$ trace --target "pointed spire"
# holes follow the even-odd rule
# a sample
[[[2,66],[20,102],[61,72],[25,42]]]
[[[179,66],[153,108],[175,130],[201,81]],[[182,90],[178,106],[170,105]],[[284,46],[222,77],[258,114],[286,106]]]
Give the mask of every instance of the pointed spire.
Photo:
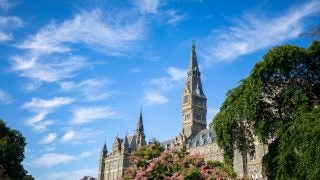
[[[106,142],[105,142],[102,149],[101,154],[101,156],[107,156],[108,151],[107,150]]]
[[[121,148],[123,153],[127,153],[129,150],[129,145],[127,136],[127,132],[123,140],[122,144],[122,148]]]
[[[142,107],[141,105],[140,113],[137,124],[136,131],[137,132],[143,132],[144,130],[143,124],[142,111]]]
[[[192,48],[190,57],[189,68],[189,72],[192,71],[196,70],[198,69],[198,65],[196,53],[195,46],[195,42],[193,39],[192,44]]]

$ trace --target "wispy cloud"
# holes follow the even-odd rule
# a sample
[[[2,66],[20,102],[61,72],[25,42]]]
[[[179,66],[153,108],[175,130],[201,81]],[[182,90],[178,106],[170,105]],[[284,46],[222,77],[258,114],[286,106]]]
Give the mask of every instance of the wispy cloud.
[[[160,4],[160,0],[136,0],[134,1],[137,7],[139,12],[144,13],[151,13],[156,14],[158,12],[158,8]]]
[[[133,21],[129,21],[125,19],[121,19],[116,21],[110,17],[105,15],[99,10],[95,10],[90,12],[84,11],[72,18],[60,23],[52,22],[40,30],[34,35],[30,36],[20,43],[15,46],[25,52],[21,55],[17,55],[10,58],[12,72],[18,72],[20,76],[29,78],[33,81],[48,82],[56,82],[70,78],[76,75],[78,70],[93,66],[89,62],[86,57],[79,55],[75,56],[71,53],[78,50],[75,46],[89,49],[103,53],[112,56],[122,56],[134,53],[137,48],[139,42],[145,39],[146,34],[146,30],[144,22],[141,18],[137,18]]]
[[[94,132],[92,129],[86,128],[82,128],[84,129],[80,129],[76,130],[72,129],[67,130],[60,140],[62,143],[75,144],[82,144],[91,143],[95,141],[99,135],[103,134],[103,132],[95,130]]]
[[[80,56],[72,56],[68,57],[56,56],[44,56],[40,57],[31,55],[25,56],[16,56],[12,57],[11,61],[12,69],[13,71],[20,72],[20,76],[29,78],[32,80],[39,82],[43,81],[48,82],[54,82],[65,79],[65,78],[69,78],[74,76],[75,72],[84,67],[88,67],[88,62],[84,57]]]
[[[186,17],[186,15],[182,13],[177,10],[176,10],[170,9],[172,10],[168,10],[163,13],[166,15],[166,19],[167,19],[166,23],[173,26],[177,24],[179,22],[185,19]]]
[[[71,121],[71,124],[78,125],[88,123],[90,123],[96,120],[111,119],[117,116],[118,114],[116,111],[109,107],[89,107],[83,108],[85,107],[81,107],[73,110],[73,117]]]
[[[160,105],[168,102],[169,100],[168,98],[158,92],[147,91],[144,95],[143,99],[141,100],[145,103],[143,104],[150,105]]]
[[[47,154],[43,154],[39,157],[33,160],[31,164],[38,167],[49,167],[61,164],[65,164],[76,159],[76,156],[65,154],[49,153],[45,153]]]
[[[55,108],[72,103],[73,101],[73,99],[68,97],[55,97],[51,99],[44,99],[36,98],[32,98],[32,100],[28,102],[23,105],[24,108],[33,110],[34,111],[50,110],[54,108]]]
[[[224,61],[225,62],[229,62],[233,61],[239,57],[244,55],[249,54],[261,49],[276,45],[290,39],[298,37],[304,31],[303,18],[314,15],[320,11],[320,1],[310,1],[304,4],[299,4],[291,8],[287,13],[273,17],[262,17],[252,13],[246,13],[237,20],[234,25],[228,28],[213,31],[213,33],[204,39],[205,48],[201,53],[201,54],[209,65],[213,63]]]
[[[79,160],[93,156],[93,155],[98,153],[99,149],[95,149],[90,151],[85,151],[77,155],[64,154],[56,153],[45,153],[38,157],[32,160],[31,163],[28,163],[32,166],[39,167],[50,167],[62,164],[66,164],[70,162],[75,160]]]
[[[186,73],[187,71],[183,69],[179,69],[174,67],[169,67],[165,69],[165,71],[167,74],[167,76],[162,77],[149,80],[148,84],[155,88],[159,90],[160,89],[164,91],[174,88],[177,83],[181,83],[184,79],[186,77]]]
[[[57,135],[57,133],[49,133],[47,136],[42,139],[39,143],[42,144],[48,144],[52,142],[56,139]]]
[[[158,105],[163,104],[168,102],[169,100],[164,94],[168,91],[176,87],[177,87],[178,84],[182,83],[186,75],[186,70],[180,69],[173,67],[169,67],[164,70],[167,74],[166,76],[149,80],[146,84],[147,88],[144,93],[142,100],[143,103],[149,105]]]
[[[59,83],[61,91],[65,91],[70,92],[79,91],[82,95],[83,96],[85,101],[94,101],[103,100],[108,98],[117,93],[113,91],[106,92],[107,90],[108,85],[112,83],[111,80],[105,79],[88,79],[79,83],[69,82],[63,82]]]
[[[10,95],[1,89],[0,90],[0,103],[4,104],[8,104],[12,102],[12,99]]]
[[[11,29],[14,29],[22,26],[23,25],[23,21],[19,18],[15,16],[0,16],[0,42],[3,42],[8,41],[13,39],[13,35],[9,32],[7,32]],[[0,0],[0,7],[2,7],[7,6],[4,4],[8,2],[5,1],[1,2]]]
[[[145,34],[144,30],[145,30],[143,21],[138,19],[134,22],[127,23],[126,21],[116,23],[109,18],[104,17],[100,10],[95,10],[90,12],[84,11],[75,17],[60,24],[52,23],[47,26],[34,36],[32,36],[17,46],[19,48],[37,52],[42,54],[61,53],[73,50],[69,43],[76,44],[81,43],[90,48],[94,49],[98,49],[109,55],[123,55],[134,49],[134,43],[144,39]]]
[[[52,120],[45,120],[46,116],[51,112],[57,108],[67,105],[73,102],[75,100],[74,99],[67,97],[55,97],[51,99],[46,99],[32,98],[32,100],[24,104],[23,107],[24,108],[35,113],[35,115],[26,120],[26,124],[31,127],[35,130],[40,132],[46,130],[48,126],[52,125],[56,121]]]
[[[57,171],[51,172],[47,174],[45,179],[52,180],[59,180],[63,179],[74,180],[78,180],[84,177],[85,176],[89,176],[96,177],[96,172],[97,174],[98,170],[97,168],[87,168],[85,169],[80,169],[73,171],[69,172],[65,171],[66,172],[60,171],[61,172]]]

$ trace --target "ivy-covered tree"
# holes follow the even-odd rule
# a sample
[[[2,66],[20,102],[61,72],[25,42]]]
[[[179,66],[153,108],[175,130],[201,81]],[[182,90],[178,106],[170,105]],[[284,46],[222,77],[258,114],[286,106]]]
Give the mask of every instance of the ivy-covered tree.
[[[15,180],[20,180],[24,178],[26,174],[25,170],[21,164],[24,158],[24,148],[26,144],[25,139],[22,134],[18,131],[7,127],[4,121],[0,120],[0,167],[2,167],[2,169],[3,173],[7,175],[10,179]]]
[[[235,148],[243,152],[251,149],[252,136],[251,132],[259,137],[259,140],[268,145],[268,153],[264,158],[264,169],[267,176],[271,179],[277,178],[282,179],[303,178],[320,179],[320,170],[311,167],[312,164],[320,165],[320,160],[315,158],[313,163],[308,159],[312,155],[318,155],[318,148],[315,142],[318,138],[319,131],[315,124],[320,123],[320,118],[317,109],[319,108],[320,96],[320,41],[314,41],[309,48],[305,49],[289,45],[276,47],[272,49],[264,56],[262,60],[256,64],[248,78],[244,80],[234,89],[228,93],[226,98],[219,112],[213,121],[212,127],[216,130],[219,145],[224,149],[226,162],[231,162],[233,157],[232,150]],[[313,172],[306,170],[307,167],[313,169]]]

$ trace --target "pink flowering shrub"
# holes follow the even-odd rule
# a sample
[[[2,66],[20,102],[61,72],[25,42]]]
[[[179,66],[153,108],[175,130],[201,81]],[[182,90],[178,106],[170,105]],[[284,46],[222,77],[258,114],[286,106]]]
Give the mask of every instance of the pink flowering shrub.
[[[126,179],[144,180],[149,179],[166,179],[170,180],[189,179],[232,179],[236,178],[236,174],[233,172],[232,168],[220,162],[216,162],[210,161],[206,162],[202,156],[198,154],[190,154],[184,150],[180,150],[164,151],[160,144],[154,145],[154,144],[146,148],[141,149],[134,153],[131,158],[131,166],[127,169],[123,178]],[[153,153],[150,151],[154,151]]]

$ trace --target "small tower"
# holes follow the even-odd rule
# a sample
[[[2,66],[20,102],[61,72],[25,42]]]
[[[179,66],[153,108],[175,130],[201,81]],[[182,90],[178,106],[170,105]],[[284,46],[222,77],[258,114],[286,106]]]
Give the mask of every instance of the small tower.
[[[107,152],[108,154],[106,144],[105,142],[101,151],[99,162],[99,167],[98,180],[105,180],[104,174],[105,170],[105,159],[107,156]]]
[[[121,148],[120,139],[118,137],[118,135],[117,135],[114,141],[112,148],[112,154],[116,154],[121,152]]]
[[[207,100],[202,88],[201,78],[200,76],[201,74],[198,65],[195,46],[195,42],[193,40],[188,71],[185,86],[183,91],[182,100],[182,115],[183,129],[183,133],[187,138],[195,136],[199,132],[204,129],[206,129],[206,116],[207,112],[206,101]]]
[[[142,113],[142,109],[141,107],[140,114],[138,119],[137,126],[135,132],[136,140],[137,148],[139,148],[145,146],[146,146],[145,136],[144,131],[143,122]]]
[[[129,145],[127,135],[126,133],[124,140],[123,139],[121,150],[122,148],[122,153],[129,153]]]

